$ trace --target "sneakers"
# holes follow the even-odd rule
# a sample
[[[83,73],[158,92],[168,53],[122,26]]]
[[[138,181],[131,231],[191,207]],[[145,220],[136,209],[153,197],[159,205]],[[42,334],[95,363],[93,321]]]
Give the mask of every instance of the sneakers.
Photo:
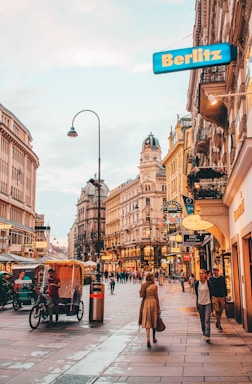
[[[147,342],[147,348],[151,348],[151,346],[150,342]]]
[[[207,343],[210,343],[210,337],[206,337],[205,339]]]
[[[221,331],[223,330],[222,326],[217,322],[216,323],[216,328]]]

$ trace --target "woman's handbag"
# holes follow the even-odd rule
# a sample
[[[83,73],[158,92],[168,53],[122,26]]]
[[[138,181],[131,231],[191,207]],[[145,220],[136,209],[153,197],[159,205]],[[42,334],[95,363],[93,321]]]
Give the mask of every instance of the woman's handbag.
[[[161,332],[165,330],[166,328],[166,327],[161,317],[160,316],[159,314],[157,320],[157,325],[156,330],[157,332]]]

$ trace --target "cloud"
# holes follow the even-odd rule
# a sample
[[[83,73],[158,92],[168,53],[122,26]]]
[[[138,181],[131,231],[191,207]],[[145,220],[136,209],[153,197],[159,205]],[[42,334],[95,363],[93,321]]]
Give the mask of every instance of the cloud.
[[[34,71],[35,70],[46,71],[53,68],[65,68],[78,67],[82,68],[95,67],[118,66],[127,70],[141,71],[146,69],[140,57],[147,48],[151,49],[149,53],[150,61],[152,51],[159,47],[168,47],[174,41],[173,36],[168,33],[164,35],[162,31],[165,27],[161,19],[158,24],[155,16],[149,19],[149,29],[155,28],[156,32],[147,37],[146,26],[146,19],[141,12],[145,11],[147,15],[151,3],[136,2],[135,13],[131,7],[119,2],[104,0],[100,1],[60,0],[19,0],[6,3],[1,5],[0,44],[2,66]],[[176,26],[171,25],[169,13],[167,13],[167,32]],[[160,17],[160,2],[157,2],[157,13],[156,17]],[[177,36],[183,36],[184,21]],[[157,41],[156,35],[160,35]]]
[[[152,63],[150,62],[146,62],[148,63],[140,63],[133,68],[132,71],[133,72],[148,72],[152,71]]]
[[[110,189],[137,176],[142,142],[151,131],[160,140],[163,156],[167,153],[167,138],[170,132],[170,126],[176,122],[176,115],[185,109],[189,72],[155,77],[152,70],[152,54],[159,51],[178,48],[189,44],[193,27],[192,16],[195,10],[191,0],[123,0],[12,0],[1,4],[0,42],[1,56],[0,66],[1,76],[0,102],[18,117],[29,130],[33,139],[33,149],[41,162],[37,174],[37,208],[54,227],[53,232],[62,239],[72,225],[76,212],[76,204],[82,188],[98,170],[97,121],[92,114],[81,114],[75,121],[79,137],[72,142],[66,135],[76,112],[85,109],[92,109],[99,115],[101,122],[101,175]]]

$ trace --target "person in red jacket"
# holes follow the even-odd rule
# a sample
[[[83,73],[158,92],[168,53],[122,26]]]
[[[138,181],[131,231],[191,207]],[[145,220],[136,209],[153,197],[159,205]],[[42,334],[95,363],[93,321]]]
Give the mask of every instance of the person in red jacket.
[[[48,282],[48,292],[49,300],[48,304],[49,308],[49,326],[51,326],[53,322],[53,313],[57,314],[56,315],[56,323],[58,320],[58,312],[59,296],[60,280],[55,274],[55,270],[51,268],[48,271],[49,275]]]

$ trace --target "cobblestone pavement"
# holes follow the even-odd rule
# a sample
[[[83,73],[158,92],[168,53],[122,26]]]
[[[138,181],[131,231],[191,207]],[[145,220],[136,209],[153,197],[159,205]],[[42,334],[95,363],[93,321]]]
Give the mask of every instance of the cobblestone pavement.
[[[146,346],[145,330],[138,328],[137,321],[140,302],[139,293],[140,285],[129,282],[125,284],[116,284],[115,293],[111,295],[107,284],[105,284],[105,307],[103,324],[89,324],[89,286],[85,286],[83,290],[85,313],[82,321],[78,322],[76,317],[61,316],[57,327],[48,328],[44,322],[35,330],[31,330],[28,320],[29,307],[25,307],[15,313],[10,306],[7,310],[0,310],[0,384],[31,384],[35,383],[50,384],[91,384],[120,383],[137,384],[150,382],[175,384],[184,383],[190,384],[195,383],[237,383],[252,382],[252,334],[246,333],[234,319],[222,318],[223,332],[218,331],[215,327],[215,318],[211,323],[211,343],[207,344],[201,337],[199,317],[195,309],[195,296],[186,288],[186,292],[182,293],[179,282],[169,284],[166,280],[163,286],[158,286],[163,319],[166,325],[166,331],[157,334],[158,341],[149,351]]]

